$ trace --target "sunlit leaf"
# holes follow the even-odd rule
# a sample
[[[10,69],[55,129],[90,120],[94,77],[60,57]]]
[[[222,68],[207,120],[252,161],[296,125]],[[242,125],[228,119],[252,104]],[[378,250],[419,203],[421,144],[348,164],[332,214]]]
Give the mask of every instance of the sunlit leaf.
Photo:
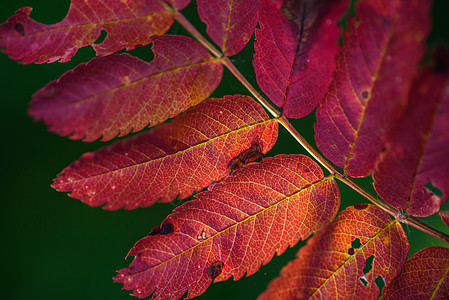
[[[127,1],[105,0],[72,0],[68,14],[59,24],[48,25],[37,22],[29,17],[32,8],[28,7],[21,8],[0,27],[0,48],[14,60],[20,60],[22,64],[35,63],[67,62],[82,47],[92,45],[98,55],[106,55],[125,48],[129,50],[141,45],[145,45],[151,42],[151,36],[165,33],[174,22],[175,12],[170,6],[159,0],[141,0]],[[101,30],[105,30],[107,35],[104,41],[97,44],[93,44],[100,36]],[[183,0],[179,8],[185,6],[189,1]]]
[[[201,18],[207,25],[207,32],[214,42],[219,45],[225,55],[230,56],[234,55],[240,52],[250,39],[254,31],[257,21],[257,11],[261,0],[216,0],[212,1],[206,0],[197,0],[198,4],[198,12]]]
[[[162,202],[172,201],[177,195],[180,199],[188,197],[195,191],[203,188],[227,175],[229,162],[241,153],[257,144],[262,154],[266,153],[276,142],[278,126],[276,120],[270,120],[260,105],[248,96],[228,96],[223,99],[210,99],[174,119],[172,123],[160,125],[152,131],[124,141],[120,141],[93,153],[88,153],[62,171],[52,185],[60,191],[71,191],[70,196],[79,199],[88,204],[94,206],[106,204],[103,208],[111,210],[120,208],[133,209],[139,206],[150,206],[158,200]]]
[[[412,0],[408,1],[394,0],[366,0],[356,2],[357,18],[349,16],[348,21],[348,30],[343,33],[343,45],[338,55],[334,79],[324,100],[318,108],[315,129],[316,144],[325,156],[338,166],[344,168],[346,174],[355,177],[367,176],[373,172],[389,131],[394,124],[406,98],[410,80],[414,74],[417,64],[424,52],[424,42],[430,27],[430,1]]]
[[[449,299],[449,249],[444,247],[437,247],[435,246],[426,248],[416,253],[409,259],[400,275],[389,285],[383,291],[384,295],[380,298],[383,300],[392,299],[431,299],[435,300],[440,299]]]
[[[449,196],[449,164],[444,162],[448,160],[449,138],[449,53],[444,51],[438,54],[434,65],[423,70],[414,82],[410,91],[409,105],[394,131],[387,151],[373,176],[375,183],[375,189],[384,200],[394,207],[403,210],[408,214],[416,216],[428,216],[437,212]],[[434,192],[430,188],[438,189],[438,193]]]
[[[217,59],[213,58],[207,50],[196,41],[188,37],[163,35],[153,37],[155,58],[152,62],[148,63],[127,54],[118,54],[97,58],[86,64],[82,64],[73,70],[66,73],[59,79],[48,84],[34,95],[29,113],[38,120],[42,120],[50,126],[49,130],[64,135],[70,135],[70,139],[82,139],[92,141],[102,137],[103,141],[110,140],[117,135],[122,136],[132,131],[136,132],[147,126],[154,126],[201,102],[211,94],[220,82],[222,74],[222,63]]]
[[[341,211],[339,216],[318,235],[310,239],[307,244],[298,251],[297,258],[282,269],[281,276],[271,282],[266,292],[261,295],[258,299],[377,299],[380,291],[374,280],[384,280],[388,285],[400,271],[407,260],[408,252],[408,243],[407,238],[398,220],[391,220],[387,214],[375,206],[366,204],[359,204]]]
[[[274,255],[283,253],[287,247],[296,244],[300,239],[304,239],[334,218],[338,209],[340,198],[337,186],[332,176],[324,178],[322,170],[310,159],[301,155],[280,155],[244,167],[225,179],[222,183],[212,186],[210,190],[197,195],[197,200],[188,202],[175,209],[175,213],[168,217],[161,226],[172,224],[174,233],[149,236],[140,240],[130,252],[135,258],[129,267],[121,270],[114,280],[124,283],[124,289],[134,290],[133,295],[145,298],[154,292],[152,299],[177,299],[188,290],[188,297],[193,297],[203,293],[212,282],[225,280],[233,276],[236,281],[245,274],[250,275],[256,272],[262,264],[268,263]]]
[[[256,36],[254,64],[258,84],[262,90],[277,106],[282,108],[285,116],[293,118],[303,117],[310,113],[324,96],[331,81],[335,63],[335,57],[338,51],[338,40],[340,33],[338,22],[348,7],[349,0],[319,0],[315,1],[305,0],[296,1],[290,0],[262,0],[262,6],[258,13],[260,28],[256,30]]]

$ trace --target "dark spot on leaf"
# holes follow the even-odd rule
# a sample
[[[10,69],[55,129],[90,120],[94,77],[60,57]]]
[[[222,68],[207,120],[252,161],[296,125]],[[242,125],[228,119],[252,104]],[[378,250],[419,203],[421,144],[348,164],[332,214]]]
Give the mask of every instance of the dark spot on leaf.
[[[441,198],[443,195],[443,193],[438,187],[434,186],[432,182],[427,182],[425,186],[425,188],[429,190],[432,193],[437,196]]]
[[[307,70],[307,66],[308,67],[306,63],[301,63],[303,64],[299,64],[298,69],[298,70],[302,72]]]
[[[222,273],[224,263],[220,261],[216,261],[207,267],[207,272],[208,276],[212,278],[213,280]]]
[[[368,257],[365,261],[365,267],[363,269],[363,273],[366,274],[370,271],[371,271],[372,267],[372,264],[375,257],[376,256],[372,255]]]
[[[380,275],[378,275],[375,279],[374,281],[376,285],[379,289],[381,292],[385,286],[385,282],[384,278]]]
[[[19,23],[17,23],[14,28],[20,35],[24,36],[25,34],[25,30],[23,25]]]
[[[232,172],[243,167],[245,165],[251,162],[253,162],[257,160],[263,156],[263,154],[260,146],[258,142],[252,144],[250,148],[242,152],[237,156],[230,161],[228,165],[228,172]]]
[[[350,248],[348,251],[349,256],[350,255],[354,255],[355,251],[354,252],[354,248]]]
[[[358,248],[362,247],[361,246],[361,243],[359,238],[357,238],[353,240],[351,244],[352,247],[357,249]]]
[[[174,225],[170,223],[168,223],[161,226],[155,226],[152,230],[148,235],[149,236],[160,235],[164,235],[169,234],[174,232]]]
[[[362,97],[366,99],[368,98],[369,94],[367,91],[363,91],[362,93]]]
[[[360,210],[366,209],[368,206],[368,204],[355,204],[354,207],[355,209]]]
[[[384,146],[381,150],[382,153],[385,153],[387,150],[386,146],[385,148]]]
[[[365,276],[359,278],[362,283],[364,286],[368,286],[368,282]]]

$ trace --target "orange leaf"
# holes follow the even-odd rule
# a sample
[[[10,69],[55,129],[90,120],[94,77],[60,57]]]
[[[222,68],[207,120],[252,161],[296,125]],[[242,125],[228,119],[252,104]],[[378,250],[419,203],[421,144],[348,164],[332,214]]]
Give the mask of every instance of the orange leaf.
[[[385,288],[382,300],[395,299],[449,299],[449,249],[444,247],[437,247],[436,246],[426,248],[416,253],[409,259],[400,275],[389,285]]]
[[[405,263],[408,253],[408,242],[405,234],[400,224],[395,220],[391,220],[387,214],[375,206],[363,204],[348,208],[339,214],[332,224],[326,227],[321,234],[310,239],[305,247],[301,248],[297,255],[299,257],[282,269],[282,275],[271,282],[267,291],[262,294],[259,299],[376,299],[380,292],[374,281],[379,275],[388,285],[399,272]]]
[[[260,163],[249,164],[225,179],[222,183],[214,185],[210,190],[197,195],[198,200],[190,201],[179,207],[156,229],[169,233],[151,235],[137,242],[129,254],[136,257],[129,268],[122,269],[114,280],[125,284],[124,288],[129,290],[134,289],[133,296],[146,297],[154,292],[153,299],[176,299],[189,290],[188,297],[194,297],[204,292],[211,282],[225,280],[233,276],[236,281],[246,273],[250,275],[256,272],[262,264],[268,263],[277,251],[278,255],[284,252],[288,246],[292,246],[330,222],[335,216],[339,206],[340,198],[338,188],[332,177],[324,178],[322,170],[310,158],[300,155],[281,155],[271,158],[266,158]]]
[[[220,180],[227,175],[230,161],[241,153],[257,144],[262,155],[269,151],[277,139],[278,125],[276,120],[270,120],[260,105],[248,96],[235,95],[221,99],[215,98],[207,100],[174,119],[172,123],[164,124],[149,132],[104,148],[94,153],[88,153],[62,171],[52,186],[60,191],[72,191],[71,196],[93,206],[108,204],[103,208],[111,210],[120,208],[133,209],[139,206],[148,206],[153,204],[160,198],[162,203],[171,201],[177,196],[181,199],[188,197],[195,191],[206,187],[214,181]]]

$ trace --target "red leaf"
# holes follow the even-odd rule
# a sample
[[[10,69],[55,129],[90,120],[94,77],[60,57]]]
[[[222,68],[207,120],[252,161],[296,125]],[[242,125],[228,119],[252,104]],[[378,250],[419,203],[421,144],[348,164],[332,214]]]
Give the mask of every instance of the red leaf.
[[[348,31],[343,34],[344,47],[339,52],[334,78],[327,95],[317,110],[317,121],[315,128],[317,146],[334,164],[343,168],[349,176],[358,177],[367,176],[374,171],[375,165],[385,141],[384,140],[394,122],[408,91],[409,82],[415,72],[417,63],[424,53],[424,41],[430,27],[430,1],[425,0],[421,1],[415,0],[406,1],[396,0],[368,0],[356,2],[357,19],[348,17]]]
[[[426,248],[416,253],[409,259],[400,275],[389,285],[384,289],[382,300],[391,299],[449,299],[449,249],[435,246]]]
[[[222,74],[222,66],[220,61],[212,57],[206,49],[196,41],[188,37],[163,35],[153,37],[155,58],[152,62],[148,63],[127,54],[113,55],[97,58],[86,64],[82,64],[73,70],[66,73],[58,80],[51,82],[33,96],[29,113],[38,120],[43,120],[50,126],[49,130],[64,135],[70,135],[71,139],[95,140],[102,136],[103,141],[110,140],[118,134],[122,137],[132,131],[138,131],[149,125],[153,126],[179,114],[190,107],[198,104],[210,95],[220,82]]]
[[[20,60],[22,64],[37,63],[67,62],[82,47],[92,45],[98,55],[106,55],[125,48],[129,50],[141,45],[149,44],[153,35],[165,33],[173,24],[176,12],[161,1],[147,1],[143,0],[131,1],[101,0],[72,0],[68,14],[64,20],[57,24],[47,25],[32,20],[29,16],[32,8],[28,7],[21,8],[0,27],[0,48],[14,60]],[[101,29],[107,32],[107,38],[101,43],[94,44],[101,34]]]
[[[260,4],[260,0],[217,0],[213,1],[203,0],[198,0],[198,12],[201,18],[207,25],[207,33],[217,45],[221,47],[223,53],[228,56],[234,55],[241,51],[250,39],[254,31],[257,21],[257,11]]]
[[[261,265],[269,262],[275,253],[281,254],[290,246],[307,237],[332,220],[337,212],[340,200],[338,188],[332,177],[324,178],[322,170],[310,159],[301,155],[280,155],[272,158],[266,158],[260,163],[250,164],[239,170],[219,184],[214,185],[210,190],[197,195],[198,200],[188,202],[175,209],[175,213],[168,217],[162,224],[173,224],[174,232],[170,234],[149,236],[137,242],[129,254],[136,257],[129,268],[122,269],[114,279],[118,282],[124,283],[124,288],[129,290],[134,289],[133,295],[143,298],[154,292],[152,299],[177,299],[189,290],[188,297],[194,297],[204,292],[211,282],[225,280],[233,276],[236,281],[246,273],[250,275],[257,271]]]
[[[293,118],[301,118],[310,113],[324,96],[331,81],[335,64],[334,60],[338,50],[338,39],[340,31],[337,23],[347,8],[350,1],[344,0],[330,1],[324,0],[314,1],[304,0],[298,1],[262,0],[262,7],[258,12],[260,28],[256,30],[254,65],[258,83],[263,92],[278,106],[282,108],[285,116]]]
[[[158,200],[165,202],[171,201],[177,196],[181,199],[188,197],[195,191],[207,187],[211,182],[219,180],[228,174],[228,165],[232,158],[251,147],[253,143],[258,143],[262,153],[266,153],[276,142],[278,125],[276,120],[271,120],[260,106],[250,96],[227,96],[223,99],[210,99],[174,119],[172,123],[160,125],[152,131],[124,141],[120,141],[93,153],[88,153],[62,171],[52,186],[60,191],[72,191],[71,196],[93,206],[105,204],[105,209],[112,210],[121,208],[132,209],[142,206],[150,206]]]
[[[409,105],[394,131],[388,151],[379,165],[374,175],[375,189],[384,200],[394,207],[405,210],[407,214],[424,217],[429,216],[439,211],[441,206],[449,196],[449,164],[443,162],[447,161],[447,151],[449,145],[449,55],[446,51],[441,57],[447,61],[436,62],[434,66],[425,69],[415,81],[410,92]],[[442,195],[437,195],[426,188],[429,182],[442,191]]]
[[[266,292],[261,295],[258,299],[365,299],[377,299],[380,292],[374,281],[379,274],[388,285],[400,271],[407,260],[408,252],[408,243],[407,238],[398,220],[391,220],[387,214],[375,206],[365,204],[347,208],[320,234],[310,239],[306,246],[302,247],[297,254],[298,258],[282,269],[281,276],[271,282]],[[372,260],[371,268],[367,267],[367,259]]]
[[[439,214],[443,222],[448,226],[449,226],[449,211],[440,211]]]

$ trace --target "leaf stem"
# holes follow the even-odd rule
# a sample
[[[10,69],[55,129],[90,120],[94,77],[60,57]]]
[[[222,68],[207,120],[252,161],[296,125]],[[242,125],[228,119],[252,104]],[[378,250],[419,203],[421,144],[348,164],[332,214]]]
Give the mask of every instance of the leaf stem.
[[[248,90],[268,111],[273,117],[278,119],[281,124],[298,142],[303,148],[333,176],[337,178],[377,206],[396,218],[401,222],[408,224],[420,230],[441,240],[449,243],[449,236],[433,228],[414,217],[405,215],[390,205],[377,198],[364,189],[350,178],[338,170],[330,163],[307,142],[291,124],[287,118],[277,109],[272,105],[252,86],[228,58],[218,50],[178,11],[176,17],[177,22],[181,24],[187,31],[205,47],[216,57],[222,59],[222,62],[232,73]]]
[[[339,172],[336,176],[339,180],[343,182],[357,192],[377,206],[396,218],[402,223],[405,223],[422,231],[441,240],[449,243],[449,235],[439,231],[426,224],[420,220],[414,217],[401,212],[389,204],[385,202],[381,201],[377,198],[364,189],[350,178],[344,175]]]

